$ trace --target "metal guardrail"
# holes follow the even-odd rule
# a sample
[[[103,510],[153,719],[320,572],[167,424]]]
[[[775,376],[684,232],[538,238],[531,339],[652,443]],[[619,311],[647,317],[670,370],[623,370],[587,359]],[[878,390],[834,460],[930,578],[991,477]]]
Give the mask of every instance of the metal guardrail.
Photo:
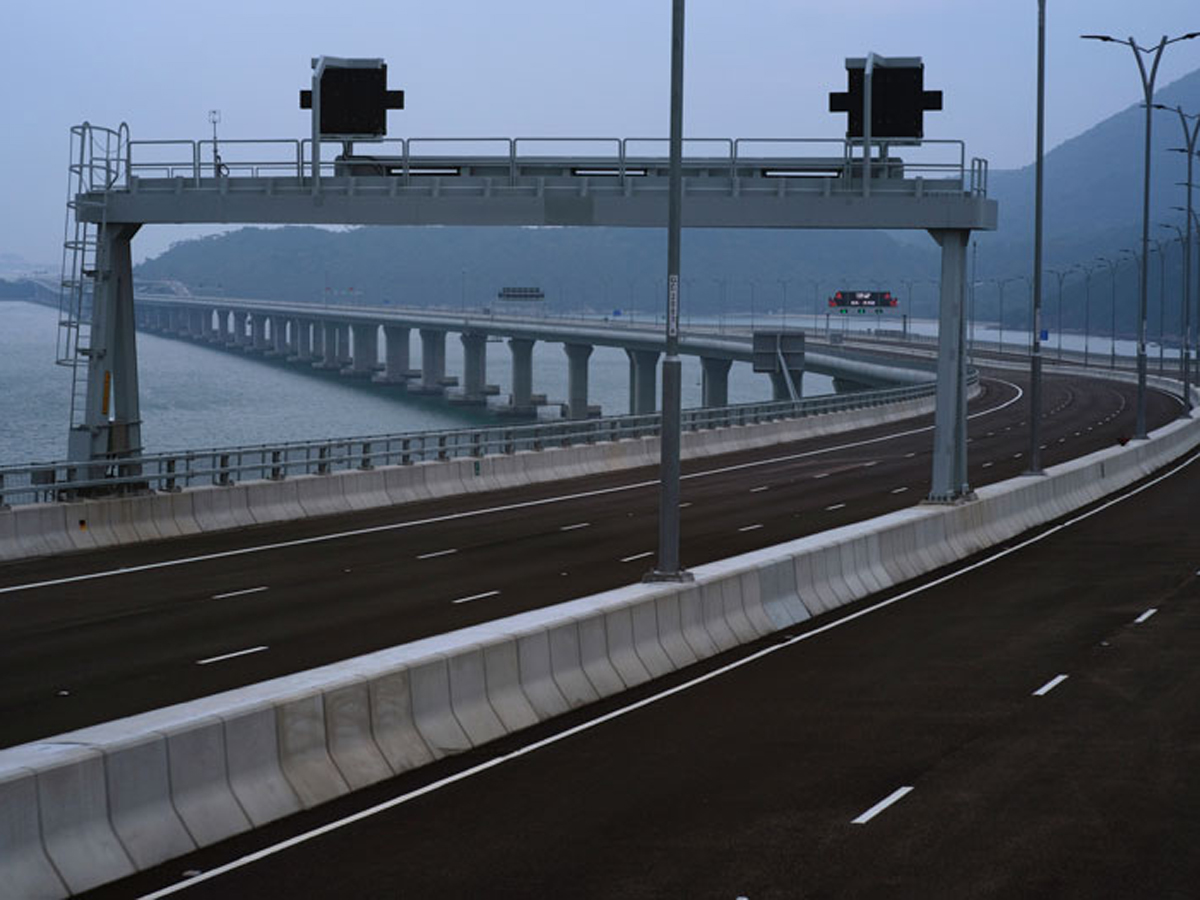
[[[279,480],[300,475],[324,476],[338,471],[367,470],[382,466],[471,458],[658,436],[661,414],[645,415],[368,436],[344,439],[180,451],[95,462],[58,462],[0,467],[0,506],[67,501],[91,497],[178,491],[191,486],[209,485],[226,486],[249,480]],[[751,425],[879,406],[932,396],[936,386],[932,383],[791,401],[745,404],[683,411],[682,428],[687,431]],[[979,375],[971,373],[972,385]]]

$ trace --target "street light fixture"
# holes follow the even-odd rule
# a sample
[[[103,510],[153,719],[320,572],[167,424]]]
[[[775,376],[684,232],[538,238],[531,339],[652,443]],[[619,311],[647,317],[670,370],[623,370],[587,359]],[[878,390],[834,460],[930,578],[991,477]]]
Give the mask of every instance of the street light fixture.
[[[1151,179],[1151,144],[1154,86],[1163,50],[1170,44],[1200,37],[1200,32],[1193,32],[1169,39],[1165,34],[1156,46],[1149,48],[1140,47],[1132,37],[1125,40],[1119,40],[1107,35],[1083,35],[1082,38],[1122,44],[1131,48],[1136,60],[1143,88],[1146,112],[1145,123],[1143,199],[1142,259],[1148,259]],[[1140,274],[1139,292],[1137,412],[1135,438],[1146,439],[1146,350],[1147,266],[1143,265]],[[1154,56],[1148,72],[1143,54]]]
[[[1040,427],[1042,404],[1041,312],[1042,304],[1044,166],[1045,108],[1045,74],[1046,0],[1038,0],[1037,90],[1036,131],[1035,223],[1034,266],[1032,280],[1032,340],[1030,360],[1030,474],[1040,474]]]

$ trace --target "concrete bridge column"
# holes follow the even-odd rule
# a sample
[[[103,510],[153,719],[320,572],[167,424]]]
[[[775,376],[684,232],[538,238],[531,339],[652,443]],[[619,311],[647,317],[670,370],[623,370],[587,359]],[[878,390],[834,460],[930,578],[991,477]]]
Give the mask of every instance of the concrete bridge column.
[[[486,364],[487,334],[475,333],[461,333],[460,338],[464,351],[464,365],[462,401],[471,404],[486,404],[485,384],[486,380]]]
[[[383,325],[386,358],[384,371],[376,375],[373,380],[380,383],[399,384],[406,382],[410,365],[410,329],[403,326]]]
[[[269,320],[270,326],[270,334],[268,356],[287,356],[286,324],[287,320],[281,316],[271,316]]]
[[[707,408],[728,406],[728,376],[733,360],[725,359],[701,357],[702,375],[702,397],[701,406]]]
[[[247,341],[247,313],[238,311],[233,311],[233,330],[231,346],[242,347],[246,345]]]
[[[336,360],[339,364],[341,368],[347,368],[353,366],[353,358],[351,350],[350,333],[350,324],[346,322],[338,323],[337,330],[337,353]]]
[[[511,338],[508,342],[512,358],[512,385],[511,402],[512,412],[518,414],[528,414],[534,411],[532,395],[532,353],[535,342],[531,339],[521,338]]]
[[[229,329],[228,325],[229,317],[229,311],[222,309],[217,309],[215,312],[215,325],[212,337],[212,342],[216,344],[224,344],[228,342],[229,336]]]
[[[320,334],[320,341],[321,349],[319,361],[314,362],[314,368],[327,369],[339,369],[337,346],[338,329],[336,323],[329,321],[318,323],[315,331]]]
[[[289,361],[306,362],[311,361],[312,354],[311,349],[311,320],[296,318],[291,321],[291,336]]]
[[[251,321],[252,337],[250,349],[259,352],[265,352],[268,348],[266,333],[266,324],[267,318],[265,315],[256,313],[252,315]]]
[[[202,317],[202,339],[208,343],[215,343],[218,339],[218,331],[215,318],[217,312],[216,308],[208,307],[203,310]]]
[[[355,377],[370,378],[374,371],[378,361],[378,325],[374,323],[355,323],[350,327],[353,334],[353,351],[351,365],[342,373]]]
[[[180,310],[172,306],[168,311],[168,333],[175,334],[180,331]]]
[[[159,333],[166,331],[169,325],[169,312],[163,307],[158,307],[151,309],[150,314],[151,330]]]
[[[588,361],[594,349],[590,344],[565,343],[564,348],[569,362],[568,379],[568,418],[579,419],[587,418],[589,413],[588,402]]]
[[[203,332],[202,314],[199,309],[191,308],[185,311],[184,320],[184,330],[187,336],[194,340],[198,340],[201,336]]]
[[[625,350],[629,359],[630,381],[630,413],[635,415],[652,414],[657,409],[656,384],[657,368],[660,351]]]
[[[445,371],[445,347],[446,331],[431,329],[420,329],[422,352],[421,380],[417,390],[421,393],[441,393],[446,382]]]

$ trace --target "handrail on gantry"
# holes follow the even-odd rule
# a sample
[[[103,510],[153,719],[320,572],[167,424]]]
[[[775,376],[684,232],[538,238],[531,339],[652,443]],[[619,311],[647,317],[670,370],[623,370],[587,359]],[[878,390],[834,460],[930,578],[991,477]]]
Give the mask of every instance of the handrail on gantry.
[[[391,161],[396,176],[406,188],[414,184],[416,175],[426,175],[422,163],[506,165],[509,188],[519,184],[523,166],[575,160],[584,166],[603,166],[623,188],[632,168],[667,157],[636,152],[638,145],[666,145],[667,138],[586,136],[454,137],[415,136],[370,142],[366,160]],[[184,178],[196,189],[206,188],[205,173],[210,167],[215,180],[232,172],[257,178],[277,174],[293,177],[302,184],[311,173],[314,146],[311,138],[164,140],[130,140],[127,125],[116,132],[87,125],[75,127],[110,133],[122,151],[115,178],[104,189],[111,189],[121,182],[121,176]],[[761,162],[787,170],[789,159],[811,164],[815,158],[830,161],[830,176],[847,180],[861,176],[854,152],[862,142],[837,138],[743,137],[739,138],[697,137],[684,139],[685,148],[708,145],[721,148],[718,154],[685,157],[683,162],[727,169],[730,183],[738,183],[740,170]],[[890,165],[921,181],[921,172],[960,181],[966,194],[987,196],[987,161],[967,157],[964,141],[951,139],[925,139],[903,142],[872,141],[881,147],[955,147],[954,158],[940,155],[879,161],[885,180],[894,176]],[[826,145],[830,150],[808,158],[791,155],[758,157],[746,152],[753,146],[808,147]],[[489,155],[420,155],[420,150],[437,145],[458,149],[494,145],[500,152]],[[528,148],[544,145],[587,147],[591,152],[564,157],[528,155]],[[322,173],[337,174],[337,167],[352,159],[322,160]],[[246,155],[246,148],[260,148],[264,152]],[[224,151],[219,162],[215,150]]]

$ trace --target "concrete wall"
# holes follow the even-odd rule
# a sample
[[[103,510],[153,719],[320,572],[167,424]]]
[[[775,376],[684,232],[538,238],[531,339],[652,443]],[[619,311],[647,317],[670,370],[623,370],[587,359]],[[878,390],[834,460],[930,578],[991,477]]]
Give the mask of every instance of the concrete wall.
[[[280,481],[260,481],[190,488],[179,492],[66,503],[22,505],[0,510],[0,561],[60,554],[99,547],[127,545],[187,535],[400,504],[472,491],[500,489],[659,464],[659,440],[646,438],[444,461],[290,477]],[[930,398],[750,426],[731,427],[683,433],[683,457],[696,458],[793,441],[899,420],[932,412],[934,400]]]
[[[1044,477],[1023,477],[980,489],[976,501],[953,505],[924,505],[696,568],[694,584],[630,586],[397,647],[298,674],[0,751],[0,882],[13,896],[62,898],[443,757],[459,753],[856,600],[979,551],[1130,484],[1200,445],[1200,420],[1181,419],[1153,433],[1151,440],[1105,450],[1049,469]]]

